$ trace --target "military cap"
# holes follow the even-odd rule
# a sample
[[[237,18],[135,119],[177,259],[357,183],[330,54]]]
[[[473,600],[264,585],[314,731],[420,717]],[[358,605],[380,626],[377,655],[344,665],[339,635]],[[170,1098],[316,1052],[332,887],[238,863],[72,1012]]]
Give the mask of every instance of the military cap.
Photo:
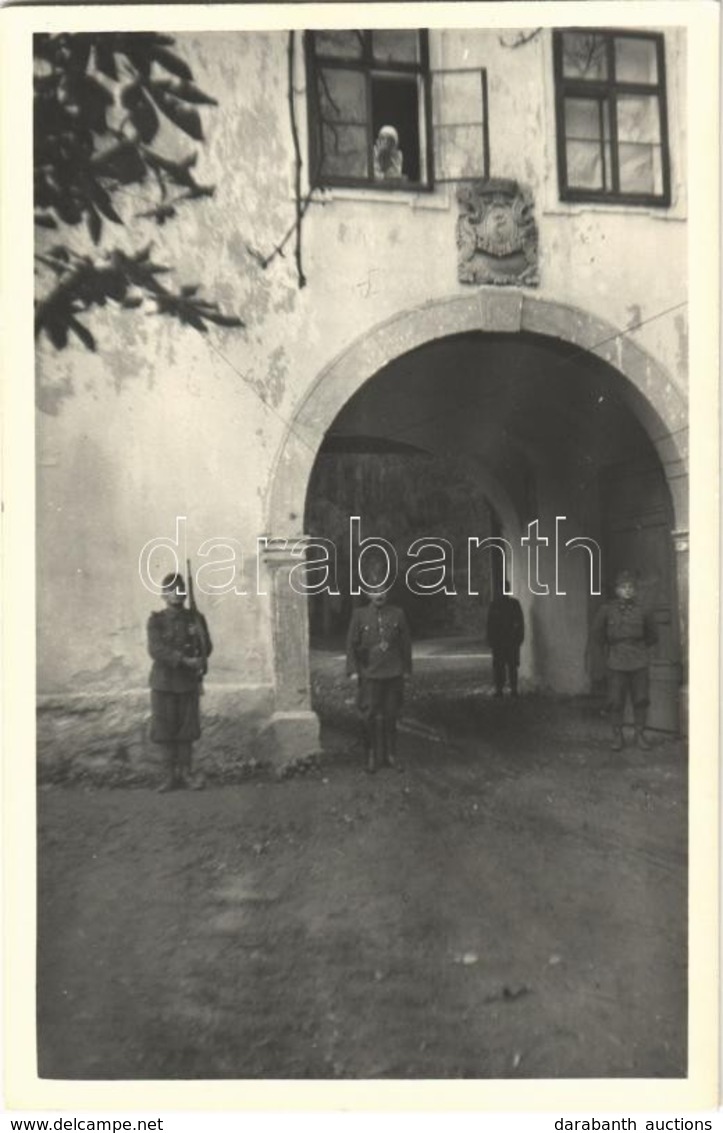
[[[185,596],[186,594],[186,587],[184,577],[179,573],[173,572],[166,575],[162,581],[161,585],[163,593],[174,591]]]
[[[615,583],[616,587],[628,583],[636,584],[637,580],[634,572],[628,569],[623,569],[618,572],[616,576]]]

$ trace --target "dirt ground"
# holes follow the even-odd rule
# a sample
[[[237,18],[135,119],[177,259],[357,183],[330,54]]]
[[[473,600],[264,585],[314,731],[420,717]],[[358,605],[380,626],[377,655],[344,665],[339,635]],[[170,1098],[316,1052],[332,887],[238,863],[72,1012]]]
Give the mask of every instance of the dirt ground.
[[[686,1074],[686,762],[683,744],[658,737],[652,752],[610,753],[597,704],[532,696],[497,702],[452,663],[442,675],[420,665],[401,738],[402,770],[365,775],[346,687],[329,659],[316,667],[315,694],[326,725],[320,768],[283,781],[262,774],[244,783],[158,796],[152,788],[118,789],[48,786],[39,792],[38,1034],[40,1075],[49,1078],[415,1078],[674,1077]]]

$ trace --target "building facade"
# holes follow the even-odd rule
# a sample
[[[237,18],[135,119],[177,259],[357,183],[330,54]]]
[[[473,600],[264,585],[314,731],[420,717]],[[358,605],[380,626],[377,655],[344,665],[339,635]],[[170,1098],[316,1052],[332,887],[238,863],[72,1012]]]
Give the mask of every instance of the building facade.
[[[198,179],[215,184],[216,193],[163,228],[166,261],[244,319],[245,328],[200,334],[166,320],[115,312],[98,317],[99,352],[38,346],[37,511],[39,749],[49,765],[72,747],[78,758],[101,762],[122,749],[141,759],[145,751],[145,619],[158,602],[142,582],[139,561],[156,581],[173,566],[172,541],[182,562],[191,557],[216,648],[206,694],[207,743],[231,754],[251,735],[269,735],[281,752],[313,749],[319,726],[310,701],[308,599],[289,584],[304,544],[323,533],[306,528],[309,486],[319,453],[335,438],[407,444],[438,457],[462,456],[474,473],[514,554],[514,585],[531,627],[523,674],[541,688],[574,695],[590,687],[587,633],[598,602],[622,565],[636,570],[661,632],[653,663],[652,726],[677,731],[685,687],[688,531],[687,362],[686,36],[683,28],[605,28],[582,31],[518,30],[239,32],[178,35],[177,48],[219,107],[206,111]],[[601,546],[602,595],[591,594],[590,554],[569,540],[585,538]],[[538,535],[536,580],[526,573],[532,535]]]

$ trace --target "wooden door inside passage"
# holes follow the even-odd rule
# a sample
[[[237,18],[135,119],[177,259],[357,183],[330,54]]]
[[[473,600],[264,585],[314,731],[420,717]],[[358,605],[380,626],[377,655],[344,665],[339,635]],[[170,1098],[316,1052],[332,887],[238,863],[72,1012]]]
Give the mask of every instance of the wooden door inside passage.
[[[650,653],[651,688],[647,727],[665,732],[677,733],[679,729],[679,694],[682,674],[677,594],[672,533],[674,526],[670,494],[661,466],[651,461],[627,461],[601,470],[601,510],[603,541],[603,592],[611,595],[618,570],[629,569],[637,573],[639,601],[653,612],[659,640]],[[628,705],[625,720],[633,719]]]

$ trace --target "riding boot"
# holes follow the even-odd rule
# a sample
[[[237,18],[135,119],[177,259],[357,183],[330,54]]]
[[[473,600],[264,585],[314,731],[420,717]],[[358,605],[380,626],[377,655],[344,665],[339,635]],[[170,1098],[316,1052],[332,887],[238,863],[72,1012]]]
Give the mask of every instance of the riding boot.
[[[374,774],[381,763],[383,747],[383,729],[384,723],[382,717],[374,717],[371,721],[371,746],[369,752],[366,769],[369,774]]]
[[[369,760],[373,745],[373,722],[370,717],[366,716],[362,718],[362,744],[365,760]]]
[[[165,793],[177,787],[175,771],[176,759],[175,744],[161,744],[164,767],[164,777],[161,783],[157,789],[159,793]]]
[[[612,732],[613,734],[613,738],[611,744],[611,750],[617,752],[622,750],[624,745],[622,728],[618,726],[613,726]]]
[[[197,775],[192,772],[192,744],[186,741],[178,744],[179,778],[179,786],[188,788],[192,790],[198,790],[203,789],[204,784],[202,779]]]
[[[396,747],[396,720],[393,718],[385,718],[385,735],[384,733],[385,742],[383,754],[383,761],[385,766],[390,767],[395,767]]]

